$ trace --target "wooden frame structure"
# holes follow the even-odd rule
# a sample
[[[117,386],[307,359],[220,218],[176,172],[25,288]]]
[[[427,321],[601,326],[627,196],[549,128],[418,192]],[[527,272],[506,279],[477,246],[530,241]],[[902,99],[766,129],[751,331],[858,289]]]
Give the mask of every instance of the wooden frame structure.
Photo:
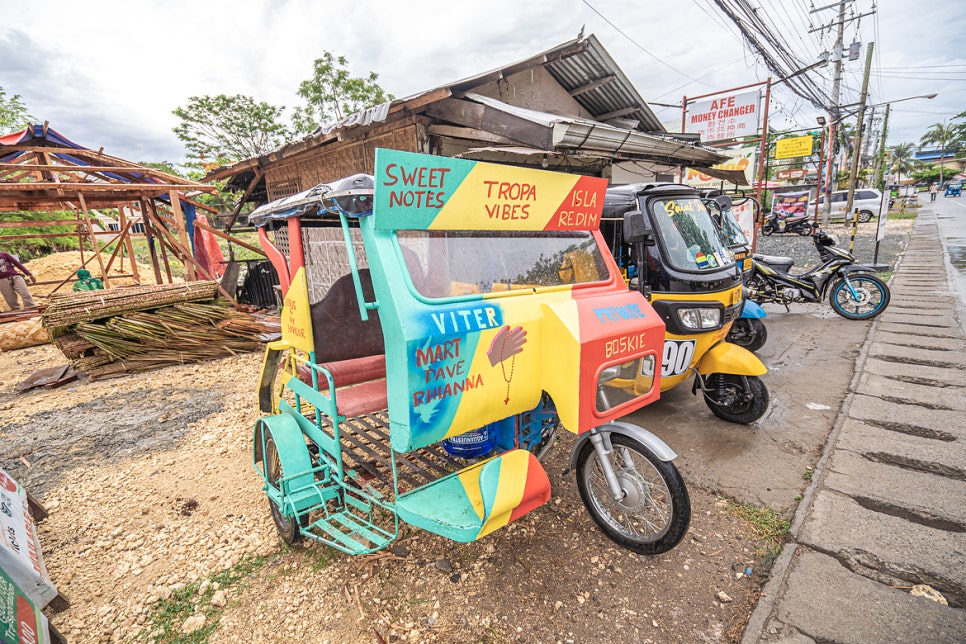
[[[0,138],[0,247],[5,240],[78,236],[81,268],[95,260],[105,287],[111,288],[109,272],[115,261],[120,259],[122,275],[113,275],[141,281],[132,246],[132,227],[142,222],[156,283],[172,282],[171,257],[183,264],[185,281],[214,280],[218,277],[195,259],[188,230],[193,225],[247,247],[243,242],[211,228],[202,216],[189,223],[186,219],[186,208],[211,212],[218,212],[191,199],[196,194],[216,192],[217,188],[144,166],[77,145],[44,123],[30,126],[23,130]],[[98,208],[117,209],[120,229],[113,235],[94,231],[91,212]],[[4,221],[3,212],[73,211],[74,217],[55,220],[29,221]],[[71,226],[76,232],[17,234],[17,228]],[[124,256],[130,259],[131,274],[123,274]],[[94,251],[85,258],[84,242],[90,242]],[[55,284],[54,292],[70,281],[69,277]],[[105,249],[112,244],[116,245],[105,261]],[[234,302],[223,290],[222,295]]]

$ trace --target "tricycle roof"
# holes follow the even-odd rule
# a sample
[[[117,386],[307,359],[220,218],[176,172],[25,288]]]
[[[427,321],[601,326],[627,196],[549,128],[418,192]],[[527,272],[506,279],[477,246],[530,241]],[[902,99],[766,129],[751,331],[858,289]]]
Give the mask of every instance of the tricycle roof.
[[[294,217],[308,217],[315,216],[322,217],[326,214],[338,215],[341,210],[346,210],[348,215],[356,217],[371,213],[371,196],[373,192],[373,176],[366,174],[357,174],[328,183],[321,183],[309,189],[260,206],[249,215],[249,221],[254,228],[262,227],[274,220],[282,220]]]

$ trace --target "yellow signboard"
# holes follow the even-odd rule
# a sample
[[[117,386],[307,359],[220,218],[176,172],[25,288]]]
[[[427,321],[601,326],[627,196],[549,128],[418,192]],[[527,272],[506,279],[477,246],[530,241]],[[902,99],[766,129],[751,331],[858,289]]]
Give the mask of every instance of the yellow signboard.
[[[810,134],[804,136],[787,138],[776,141],[776,148],[775,159],[783,159],[810,156],[812,153],[812,146],[813,138]]]
[[[314,342],[305,268],[301,267],[297,270],[290,286],[286,293],[281,314],[282,338],[292,346],[307,353],[314,351]]]

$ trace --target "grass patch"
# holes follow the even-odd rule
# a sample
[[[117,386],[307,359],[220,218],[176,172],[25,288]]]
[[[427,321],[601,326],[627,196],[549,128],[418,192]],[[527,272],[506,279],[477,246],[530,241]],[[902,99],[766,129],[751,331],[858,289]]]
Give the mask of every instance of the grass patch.
[[[219,619],[225,608],[212,605],[210,601],[216,590],[213,584],[217,583],[220,590],[224,590],[255,573],[276,555],[263,557],[253,557],[245,560],[228,570],[208,578],[209,585],[205,593],[199,594],[200,589],[205,580],[199,580],[173,593],[170,598],[158,602],[152,606],[140,638],[160,644],[204,644],[217,627]],[[205,615],[206,621],[204,627],[187,634],[181,631],[182,624],[191,616],[199,612]]]
[[[890,211],[887,216],[888,220],[913,220],[917,218],[918,214],[916,211]]]
[[[761,560],[758,567],[761,572],[763,581],[767,579],[776,558],[780,555],[785,538],[790,528],[790,522],[782,518],[780,514],[767,507],[761,507],[748,504],[729,503],[728,510],[734,515],[748,522],[757,538],[765,542],[764,547],[760,548],[757,553]]]
[[[751,525],[756,537],[767,542],[779,550],[790,527],[790,522],[782,518],[780,514],[769,508],[745,504],[729,503],[728,509],[733,514],[745,520]]]

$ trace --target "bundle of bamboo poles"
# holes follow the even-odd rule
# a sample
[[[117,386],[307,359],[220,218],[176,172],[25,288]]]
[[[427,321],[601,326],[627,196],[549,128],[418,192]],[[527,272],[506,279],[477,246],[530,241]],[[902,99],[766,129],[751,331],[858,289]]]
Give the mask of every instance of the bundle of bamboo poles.
[[[50,297],[50,303],[43,313],[43,325],[49,329],[61,327],[132,311],[152,309],[174,303],[213,299],[216,295],[218,284],[214,281],[201,281],[173,284],[54,294]]]
[[[78,293],[54,298],[44,313],[44,326],[49,328],[55,344],[77,369],[86,372],[91,380],[128,373],[145,371],[171,365],[215,359],[261,349],[264,335],[277,331],[277,327],[260,322],[245,313],[234,310],[226,301],[215,298],[214,281],[183,284]]]

